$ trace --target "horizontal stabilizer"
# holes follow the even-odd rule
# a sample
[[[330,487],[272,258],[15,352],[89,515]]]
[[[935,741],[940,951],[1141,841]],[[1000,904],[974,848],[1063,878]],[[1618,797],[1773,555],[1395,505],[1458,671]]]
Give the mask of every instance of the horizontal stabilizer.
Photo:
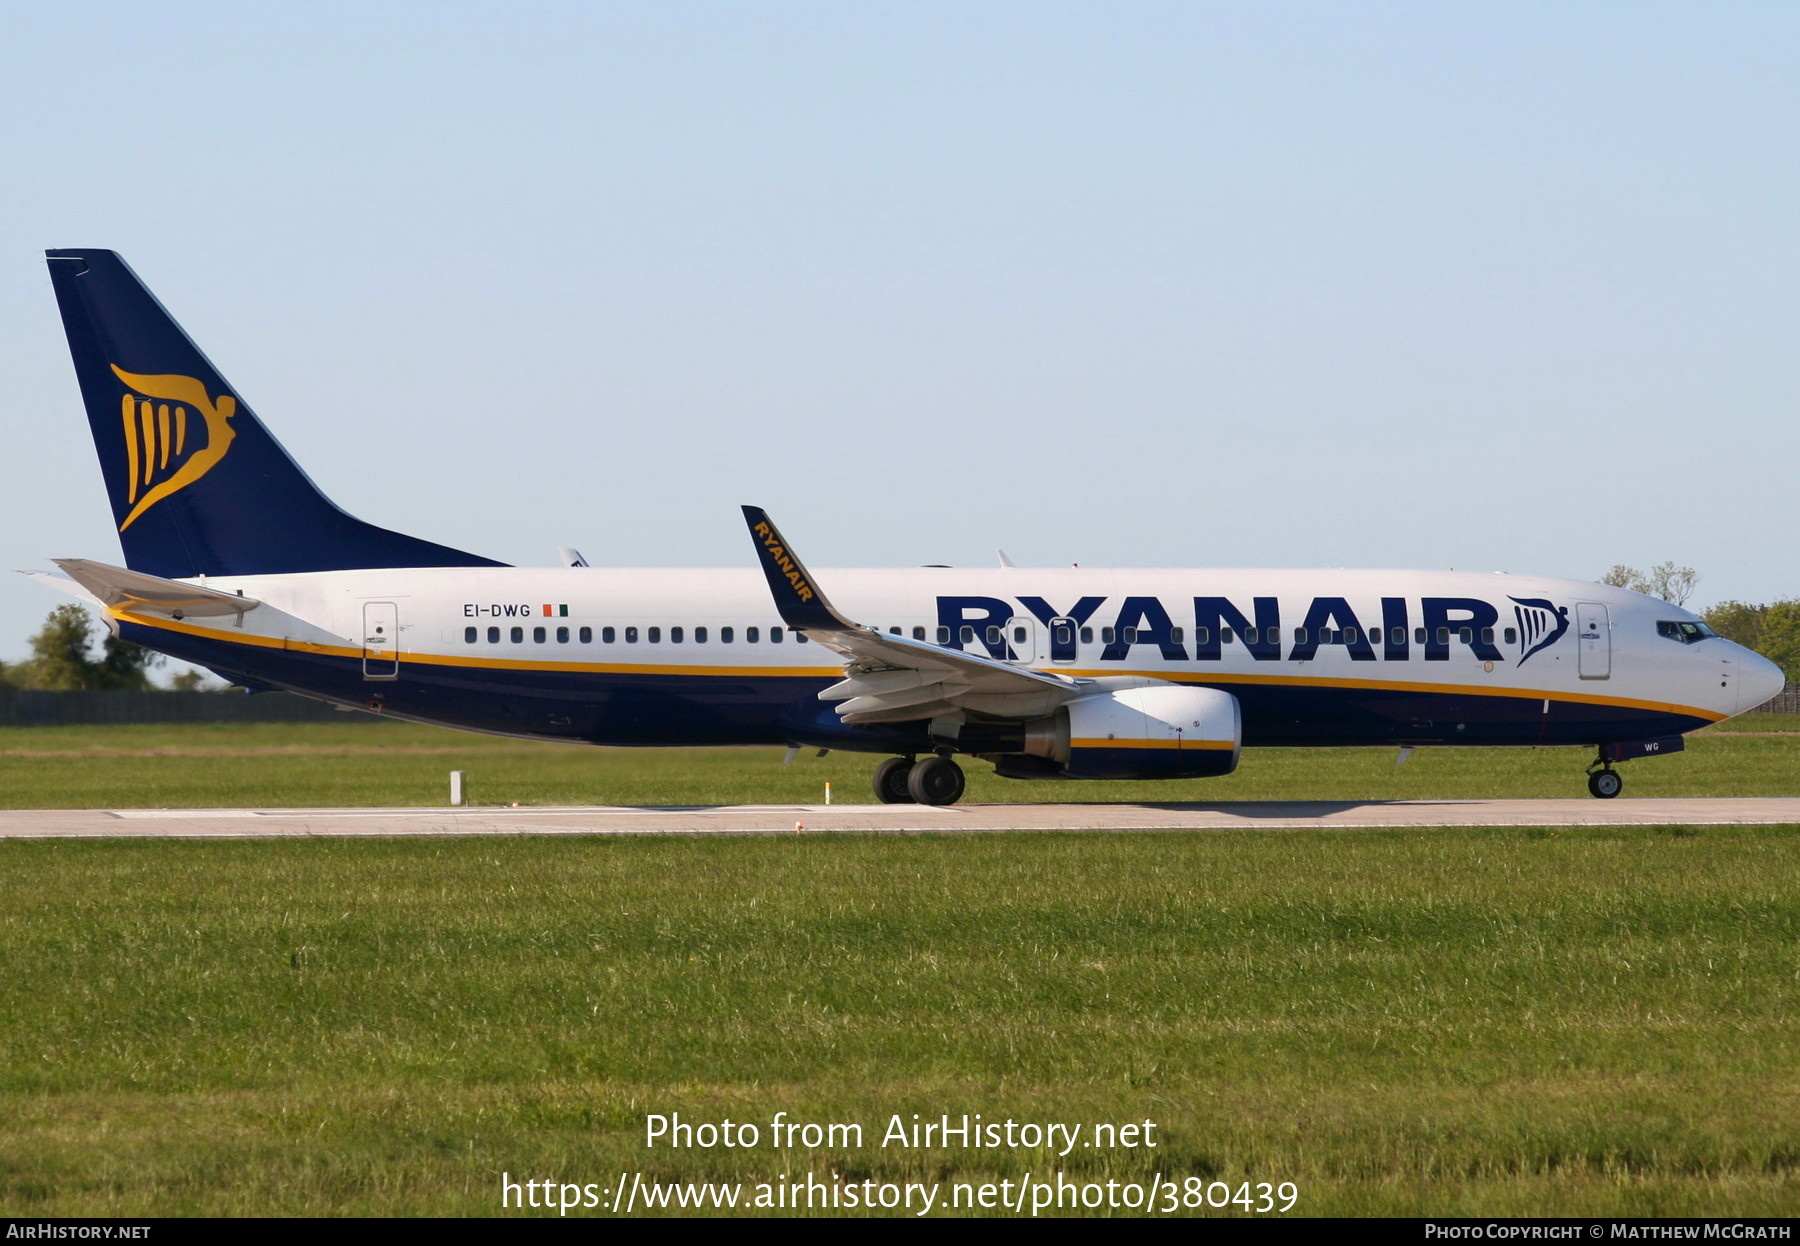
[[[90,560],[76,559],[53,559],[55,563],[106,607],[178,618],[235,615],[239,617],[262,604],[258,599],[167,579]]]

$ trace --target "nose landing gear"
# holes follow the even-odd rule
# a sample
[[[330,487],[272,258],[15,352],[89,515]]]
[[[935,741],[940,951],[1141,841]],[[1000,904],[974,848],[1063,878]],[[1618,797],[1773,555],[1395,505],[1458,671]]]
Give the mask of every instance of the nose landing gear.
[[[1619,773],[1608,766],[1600,768],[1590,768],[1588,776],[1588,789],[1595,798],[1610,799],[1616,797],[1622,791],[1623,781]],[[1597,762],[1596,766],[1602,765]]]
[[[1619,795],[1623,786],[1622,776],[1612,768],[1616,746],[1601,745],[1595,759],[1587,769],[1587,784],[1591,795],[1600,799],[1610,799]]]

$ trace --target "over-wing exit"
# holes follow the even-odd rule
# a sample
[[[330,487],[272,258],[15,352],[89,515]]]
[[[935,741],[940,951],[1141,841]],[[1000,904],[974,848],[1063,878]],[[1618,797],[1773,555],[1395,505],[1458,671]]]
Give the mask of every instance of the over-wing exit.
[[[118,634],[254,689],[279,689],[422,722],[518,736],[613,745],[784,744],[889,754],[873,779],[881,800],[950,804],[963,794],[961,758],[980,757],[1008,778],[1198,778],[1231,773],[1247,746],[1580,745],[1594,748],[1588,787],[1598,797],[1619,793],[1618,761],[1679,751],[1684,733],[1757,706],[1782,688],[1781,670],[1674,605],[1609,586],[1531,576],[1402,571],[985,569],[810,570],[765,511],[743,507],[756,567],[709,569],[592,569],[570,550],[558,568],[518,568],[361,522],[326,500],[116,253],[82,249],[47,254],[126,563],[65,559],[56,584],[99,605]]]

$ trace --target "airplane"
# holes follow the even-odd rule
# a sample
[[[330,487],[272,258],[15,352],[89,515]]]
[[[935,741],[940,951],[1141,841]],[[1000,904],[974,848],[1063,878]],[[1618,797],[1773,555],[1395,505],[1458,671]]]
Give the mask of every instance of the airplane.
[[[1623,789],[1617,763],[1681,751],[1684,734],[1758,706],[1782,690],[1782,670],[1673,604],[1605,585],[1528,575],[1366,570],[1132,570],[933,567],[811,572],[762,509],[743,507],[758,566],[721,569],[597,569],[566,548],[559,568],[522,568],[361,522],[327,500],[116,252],[61,248],[46,255],[125,560],[55,559],[65,575],[36,574],[98,607],[123,639],[209,669],[250,691],[281,690],[407,720],[517,737],[628,746],[775,744],[886,755],[872,777],[880,801],[951,805],[965,792],[959,757],[982,758],[1008,779],[1178,779],[1229,775],[1247,748],[1420,746],[1587,746],[1596,752],[1586,771],[1593,796],[1610,799]]]

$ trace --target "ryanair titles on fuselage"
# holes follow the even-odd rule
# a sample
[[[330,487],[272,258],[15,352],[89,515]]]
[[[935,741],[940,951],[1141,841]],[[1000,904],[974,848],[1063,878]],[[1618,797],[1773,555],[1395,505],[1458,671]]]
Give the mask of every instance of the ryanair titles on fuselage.
[[[1174,610],[1155,596],[1125,596],[1117,608],[1100,661],[1126,661],[1134,646],[1153,646],[1166,661],[1219,661],[1229,643],[1240,643],[1255,661],[1310,661],[1325,646],[1343,647],[1352,661],[1410,661],[1416,648],[1425,661],[1449,661],[1453,644],[1462,643],[1478,661],[1505,662],[1500,643],[1509,643],[1519,664],[1559,640],[1569,630],[1569,609],[1541,598],[1508,597],[1511,617],[1503,626],[1499,606],[1473,597],[1380,597],[1378,617],[1361,617],[1343,596],[1316,597],[1286,631],[1279,597],[1253,596],[1248,612],[1225,596],[1196,596]],[[995,658],[1016,660],[1005,626],[1021,612],[1005,599],[982,596],[938,596],[938,628],[948,630],[948,646],[962,650],[974,644]],[[1050,629],[1052,660],[1074,660],[1073,630],[1091,625],[1110,599],[1085,595],[1063,609],[1039,595],[1016,598],[1029,616]],[[1176,622],[1178,612],[1192,619],[1192,634],[1185,634]]]

